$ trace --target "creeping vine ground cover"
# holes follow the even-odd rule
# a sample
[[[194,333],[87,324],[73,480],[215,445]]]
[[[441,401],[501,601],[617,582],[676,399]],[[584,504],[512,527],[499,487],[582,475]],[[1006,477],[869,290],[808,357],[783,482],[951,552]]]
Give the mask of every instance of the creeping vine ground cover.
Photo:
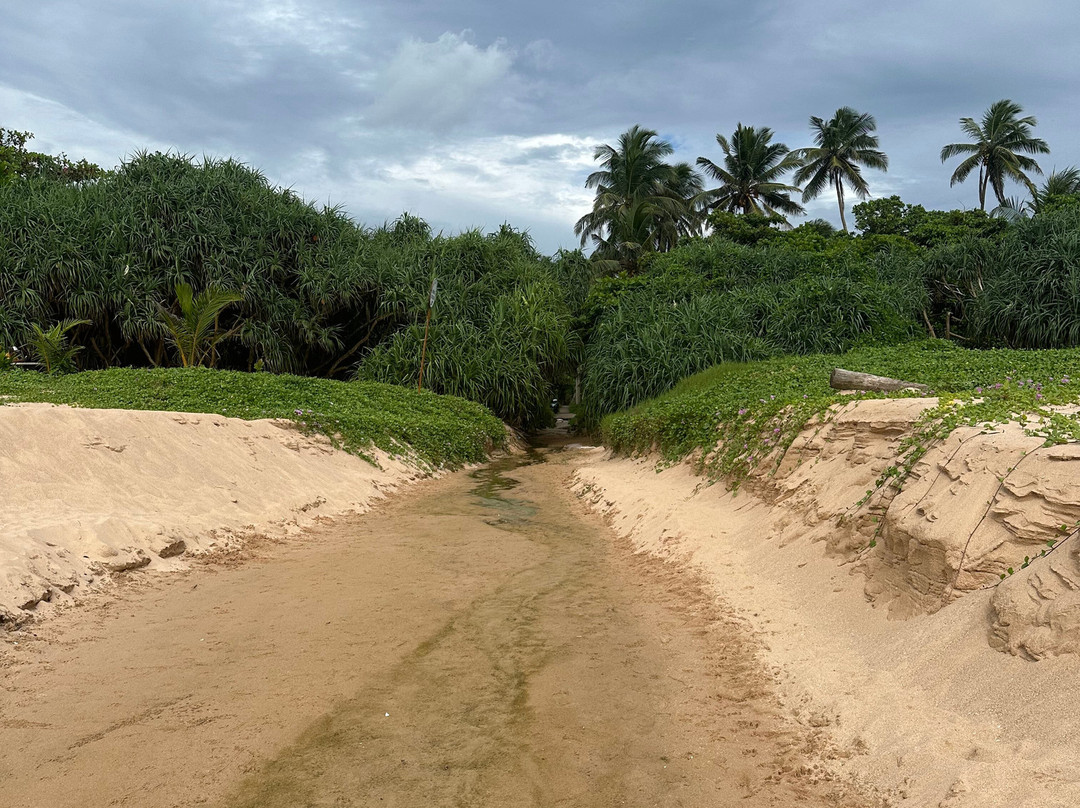
[[[901,447],[900,457],[877,484],[901,483],[927,449],[962,425],[992,425],[1012,421],[1023,422],[1029,434],[1041,436],[1050,444],[1080,440],[1080,419],[1053,408],[1080,402],[1080,349],[1030,351],[1008,350],[969,351],[944,341],[933,340],[909,345],[860,349],[845,354],[786,357],[746,364],[727,363],[691,377],[666,394],[603,420],[601,430],[604,441],[617,451],[630,454],[657,450],[666,461],[675,462],[697,452],[701,471],[713,479],[725,478],[735,485],[766,461],[778,465],[790,443],[812,417],[825,414],[832,405],[853,400],[828,387],[830,370],[839,367],[928,384],[940,401],[923,415]],[[915,393],[860,393],[861,398],[910,397]]]
[[[484,459],[489,448],[505,443],[505,425],[487,409],[476,402],[374,382],[344,382],[299,376],[221,371],[198,368],[147,369],[115,369],[54,376],[28,371],[0,371],[0,402],[43,402],[87,407],[210,413],[244,419],[279,418],[293,420],[302,431],[327,435],[338,447],[363,457],[373,446],[396,455],[407,452],[422,464],[455,466]]]

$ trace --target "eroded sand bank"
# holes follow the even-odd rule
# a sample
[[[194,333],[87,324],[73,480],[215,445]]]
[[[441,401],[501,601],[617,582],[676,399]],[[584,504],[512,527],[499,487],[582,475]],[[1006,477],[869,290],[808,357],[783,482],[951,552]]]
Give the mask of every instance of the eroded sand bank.
[[[620,459],[596,449],[577,471],[576,489],[641,551],[694,564],[711,583],[717,597],[739,609],[766,638],[765,658],[782,675],[787,709],[802,723],[828,726],[837,741],[836,769],[884,788],[906,804],[934,806],[1068,806],[1080,802],[1080,658],[1076,655],[1080,616],[1080,539],[1067,538],[1080,515],[1080,446],[1046,447],[1015,425],[989,433],[964,428],[926,455],[900,493],[879,495],[858,511],[853,507],[896,456],[899,442],[932,398],[856,402],[804,430],[774,473],[761,472],[734,495],[721,484],[710,486],[686,464],[658,472],[656,458]],[[1053,541],[1054,551],[1020,570],[1025,556],[1035,557]],[[1011,566],[1016,573],[998,586],[1000,572]]]
[[[0,590],[0,622],[22,622],[109,580],[111,573],[144,567],[167,568],[185,564],[184,556],[224,548],[252,534],[278,534],[301,528],[320,516],[365,511],[377,498],[420,475],[417,470],[382,453],[374,453],[379,467],[333,448],[325,438],[304,436],[286,423],[232,419],[217,415],[85,409],[33,404],[0,407]]]

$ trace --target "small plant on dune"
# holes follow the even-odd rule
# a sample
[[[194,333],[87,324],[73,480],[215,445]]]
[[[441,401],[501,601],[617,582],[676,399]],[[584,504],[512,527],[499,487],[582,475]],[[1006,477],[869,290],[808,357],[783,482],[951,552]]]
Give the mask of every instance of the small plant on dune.
[[[189,284],[181,283],[175,287],[179,315],[163,307],[161,311],[161,320],[168,333],[168,340],[176,350],[182,367],[189,367],[206,364],[212,367],[215,363],[215,347],[219,342],[235,333],[236,328],[223,332],[219,330],[219,319],[222,312],[228,305],[243,300],[242,295],[210,287],[196,296]]]
[[[46,372],[51,374],[69,372],[75,369],[75,357],[82,349],[82,345],[71,345],[68,340],[68,332],[79,326],[89,324],[89,320],[65,320],[55,324],[46,331],[36,324],[32,324],[32,332],[29,344],[32,355],[43,365]]]

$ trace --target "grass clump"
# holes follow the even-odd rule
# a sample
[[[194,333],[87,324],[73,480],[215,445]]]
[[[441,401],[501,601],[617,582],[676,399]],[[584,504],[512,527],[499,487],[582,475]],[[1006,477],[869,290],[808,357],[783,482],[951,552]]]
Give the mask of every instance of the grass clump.
[[[905,345],[859,349],[840,355],[791,356],[744,364],[727,363],[688,378],[666,394],[623,412],[607,416],[600,425],[604,442],[623,454],[656,451],[669,463],[700,452],[700,470],[713,479],[724,477],[736,483],[767,460],[777,464],[794,438],[811,418],[852,397],[830,389],[828,382],[831,369],[839,367],[928,384],[941,402],[925,414],[901,449],[902,458],[891,477],[903,476],[932,443],[946,436],[958,426],[1024,421],[1030,434],[1042,436],[1051,444],[1080,439],[1080,420],[1053,410],[1053,405],[1075,404],[1080,396],[1080,349],[1034,351],[1004,350],[972,351],[939,340]],[[910,397],[913,393],[860,393],[861,398]]]
[[[0,398],[5,402],[43,402],[84,407],[211,413],[248,420],[268,418],[289,419],[307,432],[327,435],[340,448],[363,457],[373,446],[396,455],[407,453],[423,466],[452,466],[483,460],[490,449],[505,443],[505,427],[489,410],[471,401],[374,382],[345,382],[298,376],[222,371],[199,368],[143,369],[113,369],[56,376],[24,371],[0,372]]]

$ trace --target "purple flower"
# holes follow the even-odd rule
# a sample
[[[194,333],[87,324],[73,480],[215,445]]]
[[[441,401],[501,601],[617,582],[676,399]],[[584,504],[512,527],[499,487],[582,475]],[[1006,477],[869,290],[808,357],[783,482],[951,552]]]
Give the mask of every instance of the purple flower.
[[[980,386],[981,387],[976,387],[975,390],[976,393],[980,394],[983,392],[983,388]]]
[[[1040,393],[1036,393],[1036,398],[1037,400],[1041,400],[1043,399],[1043,395]]]
[[[746,408],[740,408],[738,411],[738,415],[742,416],[742,415],[746,414],[747,410]]]
[[[781,431],[780,428],[774,428],[773,433],[776,434],[780,432]]]
[[[775,399],[775,395],[770,395],[770,400],[774,400]]]
[[[295,409],[294,411],[295,415],[300,416],[304,415],[303,414],[303,410],[301,409]]]

